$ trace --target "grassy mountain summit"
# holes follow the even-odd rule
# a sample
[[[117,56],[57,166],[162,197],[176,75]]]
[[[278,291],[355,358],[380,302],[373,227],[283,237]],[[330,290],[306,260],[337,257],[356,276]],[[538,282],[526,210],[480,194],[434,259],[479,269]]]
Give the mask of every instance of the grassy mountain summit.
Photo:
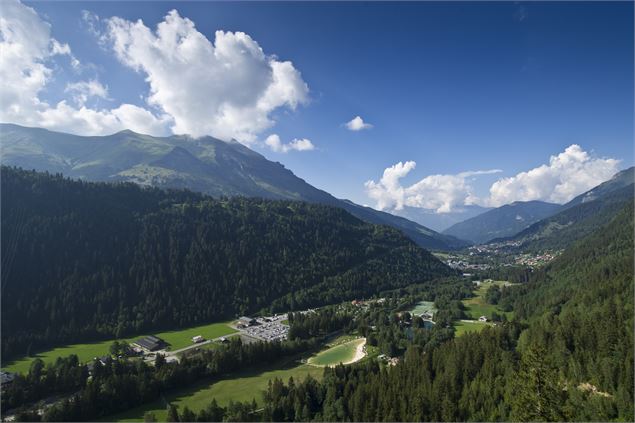
[[[446,266],[395,229],[363,222],[340,208],[297,201],[252,199],[241,197],[220,200],[187,191],[167,191],[130,184],[111,184],[76,181],[53,175],[2,167],[2,350],[6,357],[49,344],[116,336],[162,328],[182,327],[268,308],[278,311],[309,307],[372,295],[382,291],[454,273]]]
[[[271,199],[300,200],[343,208],[355,216],[370,223],[389,225],[402,231],[419,245],[426,248],[447,250],[464,247],[468,243],[448,235],[444,235],[409,220],[336,198],[329,194],[310,185],[279,163],[270,161],[260,154],[235,141],[226,142],[210,137],[193,138],[186,136],[154,137],[135,133],[127,130],[108,136],[85,137],[10,124],[0,124],[0,139],[3,149],[2,164],[63,174],[69,177],[92,181],[122,181],[162,188],[184,188],[217,197],[226,196],[257,197]]]

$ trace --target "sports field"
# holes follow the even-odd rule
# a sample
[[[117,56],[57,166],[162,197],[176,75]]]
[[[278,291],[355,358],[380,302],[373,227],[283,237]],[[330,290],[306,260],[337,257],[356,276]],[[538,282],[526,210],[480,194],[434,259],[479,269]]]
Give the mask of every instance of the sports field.
[[[42,359],[45,363],[53,362],[59,357],[64,357],[72,354],[76,354],[81,362],[86,362],[91,360],[95,357],[103,356],[108,354],[110,345],[114,342],[114,338],[112,340],[80,344],[75,344],[59,347],[17,360],[6,363],[2,362],[2,369],[7,371],[24,373],[28,372],[32,361],[38,358]],[[182,348],[192,344],[191,338],[196,335],[200,335],[207,339],[211,339],[231,334],[236,332],[236,330],[228,326],[227,321],[222,323],[215,323],[178,330],[156,333],[147,333],[124,339],[127,342],[131,342],[145,336],[152,334],[164,340],[170,345],[169,349],[174,350]]]
[[[357,338],[330,347],[330,348],[315,355],[307,360],[310,365],[323,367],[328,366],[334,366],[340,363],[349,364],[358,361],[364,357],[362,349],[365,344],[366,340],[365,338]]]

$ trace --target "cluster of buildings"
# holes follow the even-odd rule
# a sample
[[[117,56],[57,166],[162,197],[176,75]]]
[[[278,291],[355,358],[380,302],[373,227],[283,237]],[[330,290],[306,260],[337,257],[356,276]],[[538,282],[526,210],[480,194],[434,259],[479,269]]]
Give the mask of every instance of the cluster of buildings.
[[[548,251],[536,255],[528,254],[524,254],[517,256],[515,260],[515,264],[527,266],[532,267],[532,268],[542,266],[548,263],[557,257],[561,252],[554,252]]]
[[[385,298],[377,298],[379,299],[360,300],[354,299],[356,300],[351,301],[351,305],[355,306],[356,307],[361,307],[365,308],[374,303],[381,304],[385,302]]]
[[[482,263],[470,263],[466,260],[460,259],[456,257],[449,257],[446,261],[447,265],[452,268],[462,270],[486,270],[491,268],[491,265]]]
[[[381,361],[385,362],[388,366],[395,366],[400,361],[399,357],[390,357],[384,354],[380,354],[377,358]]]
[[[289,326],[281,322],[288,320],[287,319],[287,314],[266,317],[254,318],[244,316],[239,318],[236,327],[240,332],[253,338],[267,342],[282,340],[286,340],[288,336]]]

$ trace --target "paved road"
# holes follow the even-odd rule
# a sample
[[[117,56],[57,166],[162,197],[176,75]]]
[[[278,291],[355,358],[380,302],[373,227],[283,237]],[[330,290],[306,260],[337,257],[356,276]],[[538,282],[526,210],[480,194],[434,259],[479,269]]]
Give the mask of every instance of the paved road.
[[[177,350],[171,351],[160,350],[155,352],[155,354],[161,354],[165,357],[167,362],[179,361],[178,354],[195,348],[221,340],[221,338],[227,338],[241,334],[239,333],[234,333],[231,334],[204,341],[199,343],[193,344]],[[144,356],[144,361],[148,362],[152,362],[156,359],[156,355],[152,357]]]

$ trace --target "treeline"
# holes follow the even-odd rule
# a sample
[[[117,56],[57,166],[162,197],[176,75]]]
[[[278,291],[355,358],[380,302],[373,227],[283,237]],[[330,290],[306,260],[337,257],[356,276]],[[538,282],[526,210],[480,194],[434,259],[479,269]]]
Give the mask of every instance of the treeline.
[[[299,202],[238,198],[217,200],[184,191],[164,191],[127,184],[112,185],[69,180],[60,176],[2,167],[2,351],[4,359],[32,353],[51,344],[117,337],[158,329],[177,328],[253,312],[266,308],[278,311],[295,310],[361,297],[453,273],[446,266],[393,229],[364,223],[341,209]]]
[[[331,306],[312,312],[306,312],[288,313],[289,329],[288,339],[306,339],[324,336],[333,332],[352,326],[355,317],[354,313],[348,310],[343,310],[336,306]]]
[[[630,185],[622,187],[601,195],[595,200],[583,202],[536,223],[535,223],[509,239],[522,241],[521,249],[525,251],[538,252],[546,250],[559,250],[569,247],[579,240],[591,234],[614,218],[619,210],[628,205],[633,203],[634,193],[634,186],[632,182]]]
[[[88,378],[88,367],[79,363],[76,356],[60,359],[54,364],[45,367],[40,359],[34,360],[28,375],[17,375],[15,381],[2,391],[2,412],[17,408],[16,420],[24,421],[91,421],[156,400],[164,392],[185,386],[201,379],[221,376],[247,367],[277,360],[283,357],[293,355],[316,348],[318,344],[313,340],[242,344],[239,337],[231,337],[229,344],[213,350],[202,350],[197,354],[182,358],[180,363],[166,363],[162,355],[158,355],[153,367],[140,360],[136,361],[119,360],[108,358],[103,365],[98,359],[92,363],[93,367]],[[41,417],[28,404],[53,394],[65,394],[67,398],[45,410]]]

